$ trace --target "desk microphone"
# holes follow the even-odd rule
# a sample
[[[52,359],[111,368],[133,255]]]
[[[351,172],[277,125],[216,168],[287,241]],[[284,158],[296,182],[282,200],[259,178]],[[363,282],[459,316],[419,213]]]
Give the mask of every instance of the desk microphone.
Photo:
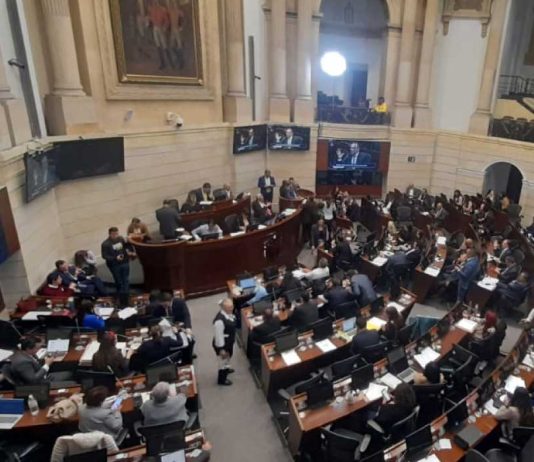
[[[124,389],[125,394],[126,392],[127,394],[127,390],[126,388],[119,378],[116,375],[111,366],[107,365],[107,369],[112,373],[116,381],[119,385],[121,389],[120,393],[119,391],[119,396]]]

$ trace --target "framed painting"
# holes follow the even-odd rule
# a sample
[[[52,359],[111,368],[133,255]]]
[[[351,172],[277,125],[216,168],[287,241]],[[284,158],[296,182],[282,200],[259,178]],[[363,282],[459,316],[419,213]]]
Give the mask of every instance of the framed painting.
[[[198,0],[109,0],[114,44],[119,81],[125,83],[146,83],[192,85],[203,85],[203,77]]]

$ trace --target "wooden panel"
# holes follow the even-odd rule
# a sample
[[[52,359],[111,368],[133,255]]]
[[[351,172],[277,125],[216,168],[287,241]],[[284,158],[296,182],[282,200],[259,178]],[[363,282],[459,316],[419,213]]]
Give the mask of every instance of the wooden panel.
[[[319,139],[317,142],[316,171],[328,171],[328,140],[324,139]]]
[[[11,207],[9,200],[7,188],[3,187],[0,191],[0,239],[2,234],[3,234],[7,247],[8,256],[10,256],[20,249],[20,245]]]

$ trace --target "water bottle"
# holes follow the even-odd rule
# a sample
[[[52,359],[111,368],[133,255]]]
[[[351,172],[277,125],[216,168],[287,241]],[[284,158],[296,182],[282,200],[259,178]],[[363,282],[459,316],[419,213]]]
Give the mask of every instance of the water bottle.
[[[30,412],[32,416],[36,416],[39,412],[39,409],[38,404],[36,400],[32,394],[31,393],[28,397],[28,407]]]

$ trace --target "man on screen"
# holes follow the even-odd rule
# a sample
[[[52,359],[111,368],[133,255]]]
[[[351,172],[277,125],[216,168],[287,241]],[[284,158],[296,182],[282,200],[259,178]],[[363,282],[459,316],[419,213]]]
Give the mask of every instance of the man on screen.
[[[299,136],[294,136],[292,128],[286,128],[285,133],[285,138],[283,144],[285,146],[288,148],[298,148],[302,147],[303,142],[303,138]]]
[[[370,154],[365,152],[361,152],[359,145],[356,141],[350,144],[350,150],[345,159],[345,164],[355,166],[367,166],[372,163],[372,159]]]

